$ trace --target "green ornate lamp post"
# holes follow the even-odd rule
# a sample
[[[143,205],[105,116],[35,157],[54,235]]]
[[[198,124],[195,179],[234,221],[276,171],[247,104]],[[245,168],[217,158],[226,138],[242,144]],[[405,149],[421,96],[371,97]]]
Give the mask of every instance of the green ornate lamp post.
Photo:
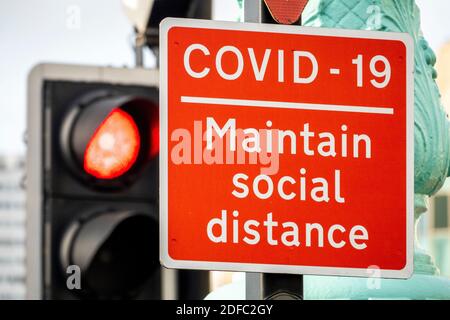
[[[450,139],[449,122],[440,101],[440,95],[435,80],[437,75],[434,66],[437,59],[422,34],[420,27],[420,12],[414,0],[311,0],[303,14],[303,25],[308,26],[402,32],[407,32],[412,35],[415,41],[415,159],[415,223],[427,209],[427,199],[441,188],[449,173],[450,163]],[[416,236],[414,259],[414,274],[410,280],[398,280],[366,278],[324,277],[305,277],[305,297],[309,299],[367,299],[371,298],[416,299],[450,299],[450,280],[439,276],[439,272],[429,254],[420,247]],[[389,221],[389,213],[385,211],[386,220]],[[372,276],[376,277],[376,271]]]

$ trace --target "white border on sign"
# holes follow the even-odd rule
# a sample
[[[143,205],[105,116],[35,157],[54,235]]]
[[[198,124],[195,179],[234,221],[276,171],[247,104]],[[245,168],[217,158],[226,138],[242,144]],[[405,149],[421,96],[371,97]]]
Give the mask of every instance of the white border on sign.
[[[412,37],[406,33],[401,33],[355,30],[319,28],[268,24],[246,23],[205,20],[174,18],[165,18],[160,25],[160,256],[161,264],[168,268],[187,269],[234,271],[299,274],[368,277],[368,268],[349,268],[270,264],[200,261],[174,260],[168,255],[168,159],[168,98],[167,94],[168,86],[168,69],[167,60],[168,46],[167,37],[169,30],[173,27],[198,28],[279,33],[285,34],[316,35],[326,36],[400,41],[407,47],[407,93],[406,118],[407,124],[406,135],[407,139],[406,154],[406,229],[406,248],[407,254],[405,268],[398,270],[380,269],[380,278],[408,278],[413,274],[414,218],[414,118],[414,45]]]

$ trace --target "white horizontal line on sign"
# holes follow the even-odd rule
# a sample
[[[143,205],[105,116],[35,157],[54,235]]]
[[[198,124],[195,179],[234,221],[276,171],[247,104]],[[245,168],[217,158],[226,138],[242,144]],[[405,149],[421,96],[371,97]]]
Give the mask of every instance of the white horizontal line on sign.
[[[340,112],[366,113],[375,114],[381,114],[394,115],[394,108],[374,107],[355,106],[345,105],[316,104],[273,101],[257,100],[235,99],[203,97],[187,96],[181,96],[181,102],[184,103],[207,104],[217,105],[242,106],[276,108],[296,109],[303,110],[333,111]]]

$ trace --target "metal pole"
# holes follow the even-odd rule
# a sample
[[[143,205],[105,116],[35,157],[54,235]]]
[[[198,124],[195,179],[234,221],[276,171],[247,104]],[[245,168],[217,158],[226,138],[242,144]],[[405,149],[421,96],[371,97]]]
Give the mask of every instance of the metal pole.
[[[144,65],[144,52],[143,52],[145,45],[146,40],[145,38],[145,34],[141,34],[136,32],[134,42],[135,62],[135,66],[138,67],[143,67]]]
[[[303,299],[303,275],[280,274],[258,273],[246,273],[246,300],[253,300],[269,299],[278,300],[299,300]],[[244,22],[265,23],[274,23],[274,22],[269,13],[263,0],[244,0]]]
[[[245,0],[244,3],[244,21],[247,22],[262,23],[262,9],[265,4],[264,4],[262,0]]]

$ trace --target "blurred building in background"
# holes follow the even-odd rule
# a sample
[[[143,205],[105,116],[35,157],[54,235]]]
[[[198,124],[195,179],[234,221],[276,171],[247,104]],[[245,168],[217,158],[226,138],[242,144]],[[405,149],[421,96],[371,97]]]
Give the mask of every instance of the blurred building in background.
[[[444,187],[431,201],[429,222],[427,230],[428,246],[442,275],[450,278],[450,212],[449,208],[450,202],[450,183],[446,183]]]
[[[12,156],[0,156],[0,299],[23,299],[25,296],[25,266],[24,262],[25,256],[25,193],[20,183],[23,179],[24,161],[22,157]]]
[[[440,270],[442,276],[450,277],[450,182],[448,179],[443,188],[431,199],[429,212],[426,216],[422,228],[424,242],[435,259],[436,264]],[[436,70],[438,74],[437,81],[442,98],[442,102],[448,114],[450,114],[450,41],[443,44],[436,52],[437,56]]]

